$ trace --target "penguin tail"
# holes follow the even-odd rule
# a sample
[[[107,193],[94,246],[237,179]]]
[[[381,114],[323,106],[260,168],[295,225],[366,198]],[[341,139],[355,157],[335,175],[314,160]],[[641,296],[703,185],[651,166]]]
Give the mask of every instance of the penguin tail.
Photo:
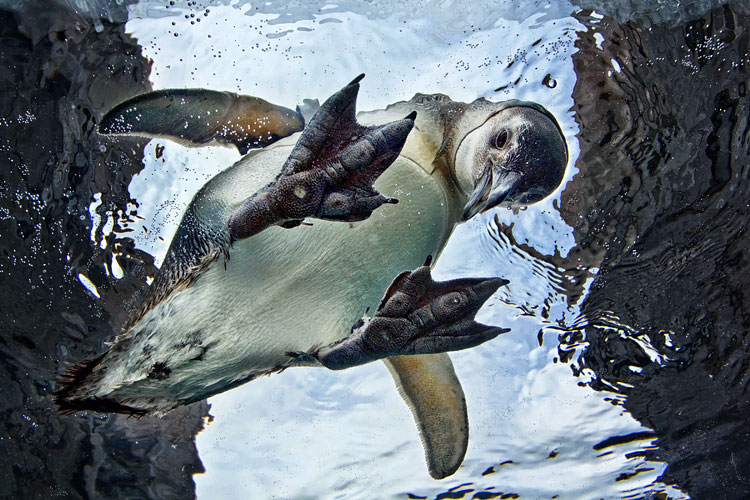
[[[58,412],[64,415],[70,415],[80,411],[93,411],[101,413],[117,413],[140,418],[147,414],[147,410],[122,404],[110,398],[91,396],[92,377],[95,367],[103,360],[104,354],[96,358],[82,362],[70,368],[63,373],[58,383],[59,389],[52,395]]]

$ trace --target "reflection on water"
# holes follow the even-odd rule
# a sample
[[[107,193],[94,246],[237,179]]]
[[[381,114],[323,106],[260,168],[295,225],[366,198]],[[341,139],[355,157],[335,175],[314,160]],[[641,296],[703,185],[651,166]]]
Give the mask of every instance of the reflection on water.
[[[749,135],[747,85],[750,12],[746,3],[732,3],[675,27],[659,29],[639,23],[621,24],[581,13],[578,18],[592,30],[578,39],[579,52],[572,57],[579,77],[574,96],[581,143],[580,174],[562,195],[561,214],[574,229],[581,249],[578,259],[601,268],[581,309],[588,320],[560,343],[563,351],[569,339],[589,345],[573,362],[574,369],[593,373],[592,387],[617,392],[618,403],[658,434],[657,447],[644,454],[668,462],[664,481],[678,484],[696,498],[746,498],[750,490],[747,422],[748,410],[748,326],[747,255]],[[596,33],[604,39],[599,47]]]
[[[98,115],[121,99],[149,89],[149,66],[132,37],[124,34],[123,25],[99,24],[99,28],[68,10],[54,9],[46,3],[24,4],[20,14],[0,9],[0,110],[0,290],[1,298],[0,375],[2,422],[0,426],[0,464],[3,480],[1,498],[187,498],[194,493],[191,473],[202,470],[192,438],[207,411],[206,404],[184,409],[164,419],[129,420],[120,417],[93,415],[59,416],[50,403],[56,377],[72,360],[90,356],[99,351],[125,313],[124,303],[144,285],[143,275],[154,272],[152,259],[121,234],[117,221],[108,220],[113,231],[104,236],[101,227],[92,227],[88,209],[93,193],[100,192],[101,214],[118,211],[124,219],[130,201],[127,188],[131,178],[141,167],[143,141],[113,142],[93,132]],[[98,301],[81,286],[77,276],[83,275],[96,286],[101,297]],[[117,255],[124,274],[120,281],[112,278],[113,255]],[[122,18],[126,8],[119,7]]]
[[[582,11],[564,3],[508,2],[496,7],[479,3],[474,9],[439,9],[427,1],[406,12],[390,2],[310,4],[162,2],[79,2],[77,15],[63,2],[0,6],[0,58],[6,71],[0,75],[0,248],[2,385],[1,462],[9,498],[190,498],[194,471],[201,497],[598,498],[747,498],[750,494],[749,413],[747,247],[750,130],[747,87],[750,10],[746,3],[693,2],[684,7],[575,1]],[[439,483],[426,476],[415,429],[385,370],[376,364],[338,374],[322,370],[292,369],[211,400],[216,418],[198,438],[200,460],[193,439],[208,412],[205,403],[173,412],[163,419],[131,420],[109,415],[57,416],[48,397],[62,368],[101,351],[153,274],[183,207],[206,178],[236,159],[235,153],[183,150],[176,145],[100,137],[93,131],[98,118],[117,102],[155,86],[223,88],[253,93],[286,105],[325,95],[361,70],[374,85],[363,87],[362,108],[377,108],[419,92],[444,92],[459,100],[513,97],[541,101],[561,119],[574,160],[561,193],[531,209],[488,213],[460,227],[438,264],[437,277],[500,275],[510,280],[478,318],[513,329],[491,343],[452,355],[468,399],[471,436],[466,462],[455,476]],[[355,40],[347,54],[329,54],[330,42],[341,38]]]

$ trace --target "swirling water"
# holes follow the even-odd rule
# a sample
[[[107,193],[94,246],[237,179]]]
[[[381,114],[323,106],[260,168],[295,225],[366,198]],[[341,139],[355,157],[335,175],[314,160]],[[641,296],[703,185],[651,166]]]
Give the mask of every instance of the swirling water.
[[[10,72],[3,82],[1,197],[4,391],[3,464],[12,498],[187,498],[212,498],[746,498],[749,494],[747,322],[748,122],[747,81],[749,12],[746,3],[693,2],[681,6],[631,2],[628,8],[603,2],[418,2],[407,7],[393,2],[138,2],[58,2],[46,11],[32,1],[3,10],[2,56]],[[189,150],[168,142],[105,138],[93,132],[97,118],[118,101],[152,88],[201,87],[244,92],[290,107],[308,97],[322,99],[360,72],[364,73],[359,109],[376,109],[419,92],[442,92],[457,100],[517,98],[538,101],[557,115],[569,143],[571,160],[561,188],[549,199],[524,211],[495,210],[459,227],[437,264],[437,277],[499,275],[511,280],[481,311],[478,319],[513,329],[493,342],[452,355],[467,397],[471,434],[466,460],[457,474],[439,483],[428,478],[414,424],[383,365],[373,364],[339,373],[299,368],[257,381],[210,399],[212,422],[204,405],[194,405],[157,420],[92,415],[56,416],[49,395],[61,368],[101,351],[159,264],[185,204],[206,180],[240,156],[221,147]]]

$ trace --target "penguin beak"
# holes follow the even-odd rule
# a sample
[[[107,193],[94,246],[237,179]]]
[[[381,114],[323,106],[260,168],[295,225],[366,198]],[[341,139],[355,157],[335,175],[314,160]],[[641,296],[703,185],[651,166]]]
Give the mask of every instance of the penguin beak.
[[[483,212],[498,205],[510,197],[519,183],[522,177],[521,173],[492,164],[485,169],[473,193],[464,208],[462,215],[462,220],[465,221],[471,218],[478,213]]]

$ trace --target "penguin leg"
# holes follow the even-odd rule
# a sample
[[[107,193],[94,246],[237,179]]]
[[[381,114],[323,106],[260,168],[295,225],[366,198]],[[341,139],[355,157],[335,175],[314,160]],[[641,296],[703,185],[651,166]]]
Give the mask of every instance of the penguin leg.
[[[98,127],[100,133],[110,135],[134,135],[152,138],[163,137],[187,146],[200,146],[213,141],[223,144],[232,144],[244,155],[252,148],[260,148],[302,130],[305,122],[301,112],[278,106],[256,97],[202,89],[165,89],[136,96],[118,105],[103,116]]]
[[[365,75],[361,75],[327,99],[313,117],[303,132],[275,180],[242,202],[231,216],[229,224],[233,240],[249,237],[273,225],[289,228],[299,225],[308,217],[337,221],[359,221],[368,218],[375,209],[385,203],[397,203],[395,199],[385,197],[376,191],[373,184],[398,156],[414,124],[415,112],[402,119],[381,126],[367,127],[358,124],[355,117],[359,82]]]
[[[500,278],[459,279],[440,282],[433,281],[429,266],[422,266],[413,271],[401,273],[391,284],[372,318],[364,318],[355,325],[350,335],[338,343],[321,348],[312,354],[320,364],[330,369],[338,370],[393,356],[420,354],[430,354],[471,348],[510,330],[476,323],[473,318],[484,302],[501,286],[509,282]]]
[[[473,318],[484,303],[500,286],[507,284],[507,280],[498,278],[461,279],[439,282],[432,280],[428,259],[427,263],[413,271],[400,274],[390,285],[373,317],[361,319],[353,328],[349,336],[333,345],[303,353],[290,353],[296,364],[321,365],[334,370],[347,368],[383,358],[396,383],[400,393],[412,412],[422,440],[429,472],[434,479],[441,479],[454,474],[462,462],[468,445],[468,420],[464,395],[447,351],[473,347],[510,330],[476,323]]]

